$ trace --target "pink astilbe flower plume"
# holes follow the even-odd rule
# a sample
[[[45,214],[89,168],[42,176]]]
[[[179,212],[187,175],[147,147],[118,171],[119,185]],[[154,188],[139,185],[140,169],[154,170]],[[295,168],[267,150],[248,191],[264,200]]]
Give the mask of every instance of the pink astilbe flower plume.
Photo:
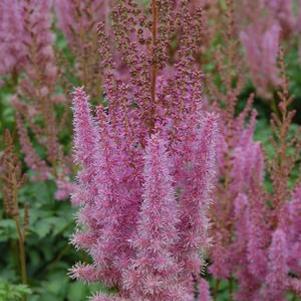
[[[0,3],[0,75],[6,75],[10,72],[14,72],[15,74],[19,71],[25,60],[25,51],[23,43],[23,26],[22,13],[20,4],[18,0],[2,0]]]
[[[89,99],[85,92],[84,92],[83,88],[78,88],[73,92],[74,124],[74,129],[75,151],[75,160],[79,163],[85,168],[91,167],[91,163],[92,163],[95,156],[95,152],[98,148],[97,144],[100,139],[99,133],[96,127],[96,122],[92,116],[89,105]],[[92,168],[94,167],[92,164]]]
[[[130,170],[127,166],[126,156],[122,154],[112,137],[112,131],[104,113],[101,121],[102,129],[100,130],[89,109],[88,99],[82,88],[74,91],[74,116],[75,138],[75,159],[83,168],[78,177],[78,188],[73,196],[73,202],[83,204],[79,217],[79,222],[89,225],[88,230],[84,232],[79,232],[75,234],[73,241],[79,247],[87,249],[98,265],[97,278],[109,285],[116,285],[120,282],[121,271],[127,264],[132,252],[128,240],[133,232],[138,209],[134,176],[129,182]]]
[[[81,206],[77,220],[78,228],[72,240],[76,247],[84,250],[91,256],[92,264],[79,264],[72,269],[71,276],[86,281],[96,281],[118,290],[114,296],[96,295],[95,300],[111,300],[119,299],[144,301],[167,300],[192,301],[200,282],[204,254],[210,243],[208,232],[209,225],[208,210],[211,200],[211,192],[215,179],[218,118],[216,114],[205,112],[205,100],[202,93],[202,73],[197,69],[193,54],[197,49],[198,33],[191,37],[189,33],[189,26],[192,16],[185,0],[181,1],[175,13],[172,9],[174,1],[152,2],[152,27],[144,8],[133,1],[114,1],[112,9],[112,35],[108,35],[103,21],[98,27],[101,49],[101,64],[105,71],[104,92],[108,104],[106,108],[98,107],[95,118],[90,110],[87,96],[81,87],[73,93],[75,161],[81,168],[77,178],[77,185],[72,200]],[[173,65],[169,66],[169,41],[176,32],[181,42]],[[178,19],[169,27],[166,21],[174,18]],[[120,71],[118,63],[125,65],[124,70]],[[122,62],[115,62],[116,52]],[[208,290],[202,289],[202,293],[209,297]]]
[[[158,135],[154,135],[149,140],[146,148],[144,178],[144,187],[143,200],[140,211],[137,229],[137,237],[133,239],[132,245],[136,251],[136,258],[132,260],[129,269],[125,274],[125,285],[128,290],[132,300],[188,300],[185,297],[185,290],[178,281],[177,277],[180,268],[177,264],[176,259],[172,253],[172,248],[178,239],[176,226],[178,222],[177,211],[177,204],[175,200],[175,193],[170,173],[170,164],[164,141]]]
[[[75,142],[75,161],[82,166],[82,170],[78,176],[78,186],[73,196],[73,202],[83,205],[82,209],[79,215],[79,222],[89,224],[88,231],[76,233],[73,239],[74,244],[81,248],[88,249],[91,253],[94,250],[94,256],[99,257],[99,254],[95,254],[95,251],[92,246],[97,243],[97,237],[102,233],[103,227],[103,219],[108,212],[109,208],[104,207],[111,205],[105,203],[110,200],[103,199],[107,186],[100,187],[97,182],[102,176],[102,183],[104,180],[104,176],[108,175],[109,170],[104,170],[105,166],[102,166],[103,159],[102,154],[102,145],[100,141],[100,135],[96,121],[92,116],[90,110],[87,96],[82,88],[77,88],[74,93],[73,104],[74,102],[74,120]],[[94,270],[92,266],[78,266],[73,269],[74,276],[84,274],[86,269]],[[101,216],[96,216],[95,208],[99,208]],[[98,222],[96,218],[100,218]],[[78,200],[79,197],[83,199]]]
[[[210,194],[214,180],[215,172],[215,164],[216,158],[215,149],[217,140],[217,116],[213,114],[207,114],[201,122],[201,128],[195,131],[196,137],[191,146],[191,153],[187,152],[186,161],[181,168],[183,173],[180,185],[180,196],[179,205],[181,214],[180,215],[179,231],[180,239],[178,244],[180,260],[184,266],[185,272],[191,275],[191,273],[198,275],[199,269],[201,265],[201,259],[197,251],[201,247],[205,249],[208,248],[208,240],[207,231],[209,226],[207,213],[210,202]]]
[[[18,1],[4,1],[3,4],[9,3],[3,13],[8,17],[12,8],[16,19],[9,23],[10,33],[15,30],[16,25],[21,27],[21,33],[15,33],[12,41],[14,45],[20,44],[19,51],[24,52],[24,58],[13,71],[16,72],[22,72],[16,88],[16,95],[11,98],[12,103],[19,116],[16,119],[22,149],[25,154],[27,166],[34,171],[34,180],[49,179],[60,180],[64,179],[68,181],[71,174],[70,162],[64,152],[59,142],[61,130],[65,124],[69,109],[65,108],[59,113],[62,120],[58,120],[58,114],[57,107],[58,103],[63,104],[66,97],[58,93],[57,89],[57,85],[59,81],[59,68],[57,64],[54,46],[55,36],[52,30],[52,0],[45,0],[41,1],[33,0],[22,0]],[[36,148],[37,144],[44,151],[40,154]],[[11,55],[15,54],[11,49]]]
[[[106,114],[102,108],[98,109],[97,120],[92,116],[88,102],[88,98],[82,88],[77,88],[73,94],[75,149],[75,160],[82,168],[78,175],[78,182],[73,197],[74,203],[82,205],[78,217],[79,230],[73,236],[73,243],[79,248],[86,250],[93,259],[93,265],[79,264],[70,271],[73,277],[87,281],[100,281],[108,285],[119,288],[119,296],[131,300],[192,300],[194,281],[190,274],[193,273],[198,280],[202,264],[198,253],[208,247],[207,231],[208,225],[207,211],[210,201],[210,195],[215,173],[215,149],[217,126],[217,116],[211,113],[199,118],[193,131],[190,153],[183,162],[174,159],[174,151],[168,151],[169,142],[167,132],[159,125],[157,133],[146,139],[146,150],[140,149],[141,156],[136,150],[136,156],[142,160],[139,164],[127,155],[137,148],[135,140],[127,140],[132,136],[119,136],[123,131],[122,122],[117,126],[110,122],[110,115]],[[185,140],[178,145],[184,147],[189,140]],[[177,174],[176,178],[181,180],[172,179],[172,173]],[[180,194],[176,195],[179,188]]]
[[[25,161],[28,166],[30,166],[35,173],[35,178],[39,180],[43,180],[48,179],[50,174],[51,174],[51,171],[46,164],[37,154],[33,146],[29,136],[28,133],[27,128],[24,126],[23,121],[21,116],[18,112],[16,115],[18,134],[19,132],[19,140],[23,150],[25,157]]]
[[[259,21],[248,26],[241,34],[241,40],[246,51],[247,60],[251,73],[252,79],[257,90],[260,95],[267,98],[271,97],[271,89],[274,87],[278,87],[280,83],[279,72],[277,65],[277,59],[279,48],[281,27],[276,23],[268,23]]]
[[[287,286],[287,276],[288,272],[287,259],[287,246],[285,234],[281,229],[277,229],[273,234],[272,241],[271,245],[269,249],[269,264],[268,273],[266,277],[266,290],[264,296],[264,300],[277,300],[281,301],[284,300],[284,293]]]
[[[296,20],[293,13],[293,8],[294,4],[292,0],[265,0],[264,3],[272,17],[272,18],[278,22],[282,30],[281,34],[285,37],[288,37],[292,32],[296,23]]]

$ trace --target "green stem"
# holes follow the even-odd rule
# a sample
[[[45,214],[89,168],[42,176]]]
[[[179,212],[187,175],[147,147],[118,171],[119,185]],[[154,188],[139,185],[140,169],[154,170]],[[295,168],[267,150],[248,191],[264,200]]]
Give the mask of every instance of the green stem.
[[[220,285],[220,281],[218,278],[215,283],[215,285],[213,291],[213,300],[216,300],[217,298],[217,297],[219,290]]]
[[[233,293],[233,278],[230,278],[229,283],[229,301],[234,300],[232,299]]]
[[[25,248],[24,244],[25,244],[24,240],[24,236],[23,236],[18,218],[16,218],[18,217],[14,218],[18,235],[19,253],[19,257],[21,269],[21,276],[22,282],[23,284],[27,284],[27,278],[26,263]]]

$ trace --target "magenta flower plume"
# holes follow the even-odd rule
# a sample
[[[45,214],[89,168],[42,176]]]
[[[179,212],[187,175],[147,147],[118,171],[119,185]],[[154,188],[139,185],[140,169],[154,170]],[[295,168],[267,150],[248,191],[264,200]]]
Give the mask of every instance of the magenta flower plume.
[[[180,201],[179,199],[180,213],[179,233],[180,239],[178,245],[179,259],[184,268],[185,272],[191,277],[191,273],[198,275],[201,265],[201,259],[198,253],[200,249],[204,250],[207,249],[209,244],[207,232],[209,224],[207,213],[211,200],[210,193],[214,183],[215,172],[217,133],[218,125],[217,116],[213,114],[208,114],[201,120],[201,128],[195,133],[196,137],[192,143],[192,148],[190,152],[186,152],[185,158],[188,162],[183,162],[181,167],[182,171],[180,186]]]
[[[176,259],[172,254],[172,248],[178,239],[176,226],[178,222],[177,211],[177,203],[175,199],[175,193],[172,179],[170,175],[170,165],[168,155],[164,141],[156,134],[149,139],[146,149],[144,176],[144,186],[143,201],[139,217],[137,229],[137,237],[133,239],[133,246],[136,251],[136,257],[132,262],[128,270],[125,274],[125,285],[128,290],[132,300],[185,300],[185,290],[181,291],[181,286],[177,279],[177,274],[179,270]]]
[[[257,279],[261,279],[265,276],[267,267],[267,260],[266,247],[268,244],[269,238],[269,234],[266,222],[265,221],[265,214],[266,210],[262,193],[255,190],[250,192],[253,192],[253,196],[250,195],[249,200],[250,201],[248,213],[248,250],[249,270]]]
[[[85,92],[83,88],[77,88],[73,93],[74,123],[75,156],[76,162],[80,163],[84,168],[90,167],[93,162],[95,150],[98,148],[97,144],[100,138],[99,133],[96,129],[96,121],[92,117],[90,110],[89,103],[89,99]]]
[[[78,176],[78,182],[73,192],[72,197],[72,203],[79,204],[83,207],[79,213],[78,220],[79,225],[85,224],[86,228],[86,232],[79,231],[74,235],[73,242],[78,248],[82,248],[89,251],[96,240],[100,228],[94,218],[94,206],[97,196],[97,187],[95,181],[95,177],[97,173],[97,163],[100,157],[99,146],[99,134],[96,123],[91,114],[87,96],[82,88],[79,88],[74,91],[73,96],[74,122],[74,152],[75,162],[80,165],[82,169]],[[93,266],[77,265],[73,268],[71,273],[73,277],[86,280],[87,281],[93,281],[97,280],[97,274]]]
[[[211,301],[212,299],[210,295],[210,289],[208,283],[205,279],[202,278],[199,284],[199,301]]]
[[[72,239],[76,247],[86,250],[93,259],[93,265],[78,264],[71,271],[72,277],[86,281],[99,281],[119,289],[118,297],[130,300],[192,300],[194,283],[194,279],[198,282],[202,264],[198,254],[208,246],[207,230],[208,224],[207,212],[210,201],[210,192],[214,182],[215,168],[215,145],[217,137],[217,116],[209,113],[200,119],[198,113],[194,117],[195,123],[189,127],[188,135],[179,145],[182,152],[190,142],[188,150],[183,161],[175,159],[176,153],[170,149],[169,132],[163,125],[158,124],[157,133],[143,139],[146,143],[146,149],[137,146],[141,133],[131,128],[135,125],[130,118],[135,118],[135,114],[125,116],[123,110],[113,110],[108,114],[100,107],[97,112],[97,123],[90,110],[87,96],[82,88],[77,88],[73,94],[75,160],[82,168],[78,175],[78,182],[73,193],[73,202],[81,205],[78,220],[79,229]],[[94,298],[109,298],[101,295]],[[190,276],[193,270],[195,277]]]
[[[43,160],[37,155],[36,151],[33,146],[29,136],[28,133],[27,129],[24,124],[24,122],[20,114],[18,112],[16,115],[16,120],[20,143],[25,156],[25,161],[28,166],[35,172],[35,179],[39,180],[43,180],[48,179],[50,174],[51,174],[51,171]]]
[[[288,257],[288,265],[291,272],[296,275],[301,276],[301,223],[300,217],[301,211],[301,188],[299,185],[295,190],[292,195],[292,200],[284,205],[284,208],[280,212],[280,223],[279,227],[285,232],[287,245]]]
[[[76,196],[82,197],[84,193],[74,194],[73,197],[73,203],[87,203],[91,202],[96,194],[96,189],[94,181],[96,173],[96,165],[97,157],[99,157],[99,139],[100,141],[99,133],[96,128],[96,123],[91,114],[87,96],[82,88],[77,88],[73,94],[74,122],[74,144],[75,162],[83,168],[79,175],[80,190],[85,192],[86,199],[80,200],[76,200]]]
[[[288,37],[292,32],[296,23],[296,21],[293,12],[293,8],[294,4],[292,0],[264,0],[265,4],[274,20],[277,20],[282,30],[282,34],[284,37]]]
[[[258,287],[258,283],[255,278],[250,272],[248,262],[248,232],[248,218],[249,202],[248,198],[246,194],[240,193],[237,197],[234,202],[234,224],[236,232],[234,241],[229,247],[228,254],[228,261],[230,261],[231,271],[237,278],[240,284],[240,285],[236,294],[236,300],[253,300],[256,295]]]
[[[131,0],[114,3],[110,20],[114,25],[111,32],[107,32],[104,21],[98,28],[101,47],[101,64],[104,71],[104,90],[108,104],[107,108],[98,108],[95,120],[90,111],[87,97],[81,88],[74,93],[74,105],[75,160],[82,168],[78,175],[77,189],[73,194],[74,203],[82,205],[78,218],[78,230],[73,239],[75,246],[85,250],[91,257],[92,265],[79,264],[72,269],[72,276],[85,281],[98,281],[117,289],[117,294],[110,296],[96,295],[93,300],[136,300],[140,301],[167,300],[192,301],[201,280],[200,275],[203,265],[202,256],[210,242],[208,238],[208,208],[211,201],[211,192],[215,179],[217,131],[218,124],[217,115],[204,112],[205,102],[202,92],[202,75],[194,61],[194,52],[198,51],[198,33],[191,37],[189,24],[191,19],[199,15],[182,2],[173,9],[174,1],[163,1],[153,15],[159,19],[157,31],[145,25],[150,23],[143,7]],[[169,66],[169,41],[175,34],[180,37],[180,48],[174,58],[175,66]],[[201,292],[209,298],[208,289]],[[157,44],[150,47],[149,42]]]
[[[101,268],[103,276],[103,281],[109,285],[120,285],[123,270],[127,267],[130,259],[133,255],[133,251],[130,245],[130,240],[135,230],[139,203],[141,196],[138,184],[139,176],[135,177],[134,175],[136,171],[131,166],[131,161],[127,153],[128,149],[124,149],[123,143],[117,144],[118,135],[113,129],[105,113],[104,112],[98,113],[98,118],[101,125],[100,136],[101,134],[101,144],[100,142],[101,155],[97,163],[99,170],[96,175],[95,179],[97,184],[97,201],[95,204],[94,218],[102,223],[102,230],[96,243],[91,249],[92,256],[97,264]]]
[[[95,268],[93,277],[109,285],[121,285],[121,271],[126,267],[133,252],[130,246],[129,241],[135,228],[138,210],[139,190],[135,181],[140,178],[130,176],[132,171],[128,166],[128,158],[119,148],[112,137],[114,133],[105,114],[98,114],[101,130],[91,114],[88,102],[88,98],[81,87],[73,93],[74,113],[75,153],[75,161],[83,167],[78,176],[78,184],[73,195],[73,202],[82,206],[78,219],[79,224],[85,225],[86,231],[79,231],[74,235],[73,242],[77,247],[87,250],[94,260],[95,266],[78,266],[73,269],[73,276],[86,274],[85,270]],[[90,278],[84,276],[78,278]]]
[[[248,231],[247,218],[249,201],[246,195],[241,193],[235,200],[235,206],[234,215],[236,232],[236,236],[235,241],[232,246],[231,255],[233,259],[233,262],[237,262],[241,267],[246,268],[247,240],[248,235]]]
[[[288,272],[287,259],[287,246],[285,234],[281,229],[277,229],[273,234],[272,243],[269,249],[269,262],[268,273],[266,279],[266,288],[264,300],[280,300],[278,301],[285,300],[284,295],[287,285],[287,276]]]
[[[20,1],[16,0],[2,0],[0,3],[0,65],[0,75],[5,75],[10,72],[17,72],[20,68],[24,62],[25,58],[25,51],[23,43],[23,26],[22,13],[21,8]]]
[[[105,202],[110,200],[105,198],[105,194],[108,182],[112,177],[105,178],[110,170],[106,170],[103,163],[107,157],[103,158],[103,152],[102,145],[100,141],[100,132],[96,122],[91,114],[87,96],[82,88],[78,88],[73,92],[74,115],[75,157],[75,161],[81,165],[82,169],[78,176],[78,185],[73,194],[73,202],[77,204],[82,204],[82,208],[79,214],[79,223],[88,226],[85,232],[79,231],[74,235],[73,242],[78,248],[87,249],[92,256],[99,258],[99,251],[96,246],[97,253],[94,246],[97,243],[97,237],[103,238],[103,226],[102,220],[109,211],[104,209],[104,205],[111,206]],[[95,271],[93,266],[80,265],[73,268],[73,273],[74,277],[81,278],[92,281],[100,278],[100,270]],[[96,207],[102,215],[97,214]],[[98,183],[99,179],[102,182]],[[86,273],[87,269],[90,272]],[[90,277],[85,276],[90,274]],[[111,277],[114,278],[113,273]]]
[[[281,27],[276,23],[266,25],[258,21],[258,22],[250,25],[246,30],[241,33],[241,39],[246,51],[247,60],[251,73],[252,79],[257,89],[258,93],[264,97],[270,97],[270,92],[271,88],[276,87],[280,84],[279,71],[277,67],[277,60]]]

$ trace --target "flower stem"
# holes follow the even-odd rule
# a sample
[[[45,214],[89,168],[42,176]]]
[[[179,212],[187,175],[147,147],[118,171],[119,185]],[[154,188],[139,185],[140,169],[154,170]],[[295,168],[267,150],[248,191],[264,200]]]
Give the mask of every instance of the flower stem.
[[[22,282],[23,284],[27,284],[27,276],[26,265],[25,246],[24,236],[21,229],[19,221],[17,217],[15,217],[14,220],[15,222],[18,235],[19,254],[20,265],[21,271],[21,276]]]

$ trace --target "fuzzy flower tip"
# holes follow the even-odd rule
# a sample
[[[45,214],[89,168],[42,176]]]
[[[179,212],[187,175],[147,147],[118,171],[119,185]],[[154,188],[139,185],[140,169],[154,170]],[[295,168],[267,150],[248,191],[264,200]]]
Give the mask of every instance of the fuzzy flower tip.
[[[85,92],[83,88],[76,88],[73,93],[74,123],[73,121],[74,129],[74,133],[75,155],[76,161],[81,164],[85,167],[91,165],[91,158],[93,158],[93,154],[95,149],[95,143],[97,139],[97,133],[95,129],[95,123],[91,115],[89,104],[89,99]]]

